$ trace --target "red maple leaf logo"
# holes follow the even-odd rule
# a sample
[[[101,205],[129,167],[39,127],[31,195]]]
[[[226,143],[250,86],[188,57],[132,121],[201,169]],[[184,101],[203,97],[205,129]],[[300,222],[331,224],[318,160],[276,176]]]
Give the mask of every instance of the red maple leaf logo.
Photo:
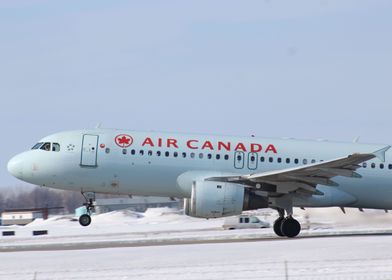
[[[115,141],[117,145],[123,148],[130,147],[133,142],[133,138],[131,136],[124,134],[120,134],[122,135],[118,135],[115,137]]]
[[[130,139],[124,136],[122,136],[122,137],[118,139],[118,143],[121,144],[128,145],[130,141]]]

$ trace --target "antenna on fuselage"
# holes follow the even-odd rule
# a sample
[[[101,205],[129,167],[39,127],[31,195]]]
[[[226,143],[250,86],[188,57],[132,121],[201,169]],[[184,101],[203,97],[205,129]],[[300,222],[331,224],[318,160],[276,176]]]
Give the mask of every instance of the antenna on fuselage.
[[[353,143],[358,143],[360,139],[360,136],[358,136],[353,139]]]
[[[101,128],[102,124],[100,121],[99,123],[96,123],[98,124],[94,127],[97,129]]]

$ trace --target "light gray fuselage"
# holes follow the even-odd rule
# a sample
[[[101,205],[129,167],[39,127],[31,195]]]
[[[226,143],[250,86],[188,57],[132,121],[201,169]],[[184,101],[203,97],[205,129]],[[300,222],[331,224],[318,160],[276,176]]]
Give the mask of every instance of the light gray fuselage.
[[[191,197],[191,186],[178,183],[178,178],[186,172],[216,176],[230,174],[245,174],[284,169],[310,163],[314,161],[319,162],[347,156],[353,153],[368,153],[377,150],[381,145],[302,140],[200,135],[191,135],[171,133],[141,132],[118,130],[94,129],[58,133],[44,138],[40,142],[60,143],[60,152],[40,150],[42,149],[31,150],[16,156],[10,162],[8,168],[10,172],[20,179],[31,183],[59,189],[152,196]],[[385,164],[376,158],[366,163],[368,167],[357,169],[362,178],[335,177],[338,187],[317,186],[323,191],[334,188],[355,197],[355,201],[340,203],[338,197],[329,197],[338,203],[326,203],[326,206],[338,206],[381,209],[392,209],[392,169],[388,168],[392,161],[391,152],[387,152]],[[317,207],[325,204],[312,203],[314,200],[294,200],[295,206]],[[122,144],[118,143],[119,134],[131,136],[131,145],[127,148],[126,136]],[[97,139],[95,146],[93,140]],[[88,147],[88,141],[92,141]],[[374,162],[375,168],[371,167]]]

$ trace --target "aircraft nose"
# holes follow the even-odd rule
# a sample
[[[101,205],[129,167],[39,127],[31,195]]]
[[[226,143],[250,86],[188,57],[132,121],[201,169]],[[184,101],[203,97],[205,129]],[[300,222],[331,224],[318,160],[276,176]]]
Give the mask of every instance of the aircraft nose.
[[[23,179],[23,160],[21,156],[19,155],[17,155],[10,159],[7,165],[8,172],[18,179]]]

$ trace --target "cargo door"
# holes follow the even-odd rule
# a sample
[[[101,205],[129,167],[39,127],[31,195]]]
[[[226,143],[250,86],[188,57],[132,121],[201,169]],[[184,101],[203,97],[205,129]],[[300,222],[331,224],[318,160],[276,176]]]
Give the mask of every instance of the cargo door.
[[[99,136],[97,135],[91,135],[85,134],[83,136],[81,154],[81,163],[80,165],[84,167],[96,167],[97,165],[97,160],[98,142]]]

